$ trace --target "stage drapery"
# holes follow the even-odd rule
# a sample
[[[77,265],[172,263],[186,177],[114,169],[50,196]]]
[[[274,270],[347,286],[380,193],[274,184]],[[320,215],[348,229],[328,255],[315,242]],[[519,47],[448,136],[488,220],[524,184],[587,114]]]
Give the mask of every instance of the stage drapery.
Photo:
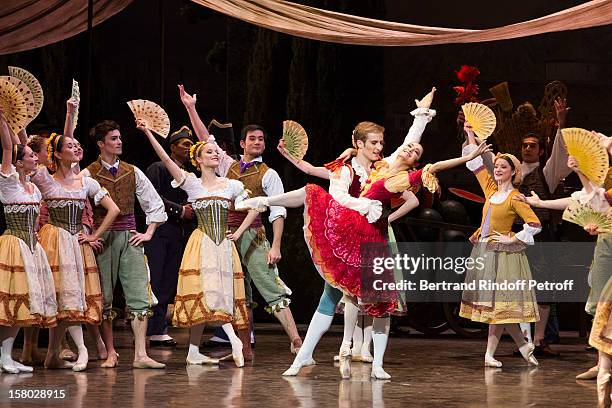
[[[14,53],[39,47],[58,42],[87,30],[88,0],[0,0],[0,54]],[[104,21],[124,9],[133,0],[94,0],[93,22],[94,26]]]
[[[612,23],[612,0],[595,0],[543,17],[523,22],[495,28],[480,30],[454,29],[413,25],[365,18],[315,8],[285,1],[273,0],[191,0],[196,3],[232,17],[269,29],[296,36],[317,40],[340,43],[379,46],[412,46],[457,43],[470,43],[518,38],[540,34],[600,26]]]

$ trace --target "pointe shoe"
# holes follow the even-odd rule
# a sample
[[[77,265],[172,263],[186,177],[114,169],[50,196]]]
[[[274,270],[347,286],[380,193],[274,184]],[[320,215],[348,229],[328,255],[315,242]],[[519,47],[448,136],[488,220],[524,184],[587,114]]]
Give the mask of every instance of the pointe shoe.
[[[84,371],[87,367],[87,363],[76,363],[72,368],[73,371],[78,372]]]
[[[213,365],[219,364],[219,359],[212,358],[204,355],[200,355],[202,356],[198,356],[199,358],[190,359],[188,355],[187,360],[186,358],[187,365],[202,365],[206,364]]]
[[[147,360],[143,361],[134,361],[133,364],[133,368],[142,369],[162,369],[166,367],[166,365],[162,363],[160,363],[152,359],[148,358]]]
[[[575,377],[576,380],[586,380],[588,381],[597,379],[598,367],[596,366],[580,374]]]
[[[109,353],[109,355],[105,362],[101,364],[101,367],[104,368],[114,368],[117,366],[118,362],[118,357],[119,357],[118,353],[115,353],[114,359]]]
[[[527,361],[530,366],[538,366],[539,364],[537,360],[533,354],[535,349],[535,347],[533,343],[527,343],[520,347],[519,346],[519,350],[524,359]]]
[[[243,367],[245,363],[244,361],[244,357],[241,351],[240,353],[236,354],[232,354],[232,357],[237,367],[239,368]]]
[[[359,356],[361,362],[364,363],[372,363],[373,361],[373,357],[369,352],[363,352],[362,350],[362,352]]]
[[[501,362],[497,360],[491,356],[485,356],[484,366],[486,367],[493,368],[500,368],[503,366],[502,362]]]
[[[611,390],[610,379],[610,374],[609,372],[602,375],[598,375],[597,380],[598,405],[598,407],[604,407],[608,408],[611,407],[612,403],[610,395]]]
[[[316,365],[316,361],[311,358],[302,362],[295,362],[291,365],[289,369],[282,373],[282,376],[297,376],[297,375],[302,367],[313,366],[311,365]]]
[[[382,367],[378,366],[373,366],[372,369],[371,374],[371,378],[373,378],[381,380],[386,380],[391,379],[391,376],[387,373],[386,373]]]
[[[256,197],[244,200],[234,205],[236,211],[241,211],[254,210],[259,212],[263,212],[267,211],[268,207],[268,197],[260,196],[261,197]]]
[[[341,350],[339,354],[339,361],[340,365],[339,369],[341,376],[341,378],[345,379],[349,379],[351,375],[351,353],[350,349],[346,348]]]

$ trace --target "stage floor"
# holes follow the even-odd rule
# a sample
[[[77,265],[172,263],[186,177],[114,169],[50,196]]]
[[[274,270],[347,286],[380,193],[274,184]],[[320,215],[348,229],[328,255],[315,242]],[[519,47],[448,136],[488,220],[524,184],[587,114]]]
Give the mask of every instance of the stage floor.
[[[584,407],[597,406],[595,382],[576,382],[573,376],[592,366],[596,359],[596,353],[585,351],[584,341],[564,336],[564,344],[554,347],[563,353],[560,359],[540,359],[540,368],[528,368],[522,358],[512,357],[513,344],[507,337],[501,342],[497,356],[504,365],[503,369],[485,369],[482,364],[486,340],[467,340],[448,335],[433,339],[417,335],[390,339],[385,368],[393,377],[390,381],[370,380],[370,365],[354,363],[352,380],[341,380],[332,358],[341,340],[337,331],[324,337],[315,354],[318,365],[303,370],[298,377],[286,378],[280,375],[292,362],[288,339],[275,326],[265,325],[264,330],[257,332],[256,361],[239,370],[232,361],[224,362],[218,367],[185,365],[187,334],[186,330],[172,330],[180,345],[176,350],[154,349],[149,354],[168,365],[165,370],[132,370],[131,365],[133,354],[131,333],[125,329],[116,332],[120,364],[117,369],[101,369],[99,360],[91,362],[87,371],[76,374],[70,370],[54,371],[37,368],[33,374],[12,375],[4,373],[0,375],[0,403],[3,407],[22,406],[57,406],[97,408],[114,406],[157,407],[329,407],[482,407]],[[65,391],[66,399],[10,399],[20,390],[44,390]],[[218,354],[220,350],[216,349],[205,354]],[[14,356],[18,356],[21,350],[14,350]]]

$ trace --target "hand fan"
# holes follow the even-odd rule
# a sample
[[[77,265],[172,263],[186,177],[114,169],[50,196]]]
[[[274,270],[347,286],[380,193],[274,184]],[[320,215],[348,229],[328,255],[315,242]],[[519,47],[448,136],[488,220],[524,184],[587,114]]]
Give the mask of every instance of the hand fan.
[[[564,211],[562,219],[573,223],[583,227],[590,224],[596,225],[600,233],[612,233],[612,209],[610,209],[604,213],[596,211],[588,204],[583,204],[578,201],[572,199],[569,206]]]
[[[33,96],[34,100],[34,105],[35,109],[34,114],[32,120],[36,118],[39,114],[42,109],[44,98],[42,87],[36,77],[26,70],[18,67],[9,66],[8,69],[10,76],[14,77],[22,81],[30,90]]]
[[[16,87],[22,95],[26,104],[27,114],[27,121],[26,125],[31,122],[34,118],[36,111],[34,100],[34,98],[30,90],[25,83],[17,78],[10,76],[0,76],[0,78],[4,79],[8,81]]]
[[[28,119],[28,113],[26,103],[24,97],[16,86],[8,80],[0,77],[0,104],[9,127],[16,134],[26,126]]]
[[[72,85],[71,98],[75,99],[80,105],[80,92],[79,83],[75,80],[73,78]],[[76,110],[72,119],[73,123],[73,128],[76,128],[78,120],[79,111],[79,107],[77,106]]]
[[[147,128],[164,138],[168,136],[170,129],[170,122],[167,113],[158,105],[152,101],[138,99],[127,102],[134,115],[136,120],[142,120]]]
[[[598,186],[600,186],[604,183],[609,167],[609,160],[607,152],[597,136],[586,130],[579,128],[566,128],[561,130],[568,154],[577,158],[579,169],[587,178]]]
[[[299,160],[303,158],[307,151],[308,147],[308,140],[307,133],[301,125],[293,121],[287,120],[283,122],[283,138],[286,150],[290,155]]]
[[[465,121],[471,125],[475,134],[482,140],[484,140],[492,134],[496,126],[496,118],[494,112],[488,107],[482,104],[472,102],[462,105],[462,109],[465,117]]]

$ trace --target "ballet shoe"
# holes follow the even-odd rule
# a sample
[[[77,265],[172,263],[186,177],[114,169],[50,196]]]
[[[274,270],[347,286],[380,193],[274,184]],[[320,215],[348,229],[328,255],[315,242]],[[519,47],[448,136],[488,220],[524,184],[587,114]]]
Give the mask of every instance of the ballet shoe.
[[[162,369],[166,367],[166,365],[162,363],[160,363],[150,358],[145,359],[147,360],[139,361],[134,361],[133,364],[133,368],[142,369]]]
[[[78,372],[84,371],[87,367],[87,363],[76,363],[72,368],[73,371]]]
[[[598,368],[599,367],[595,366],[585,372],[579,374],[574,378],[577,380],[584,380],[588,381],[597,379]]]
[[[598,375],[597,380],[598,405],[598,407],[604,407],[608,408],[611,407],[612,403],[610,395],[611,390],[610,379],[610,374],[609,372],[602,375]]]
[[[485,356],[484,366],[486,367],[493,368],[500,368],[503,366],[502,362],[499,361],[494,358],[495,357],[489,356]]]
[[[30,366],[24,365],[16,361],[13,361],[13,366],[17,368],[18,369],[20,373],[32,373],[34,370],[34,368]]]
[[[4,363],[0,363],[0,371],[5,372],[12,374],[19,374],[19,369],[13,365],[4,365]]]
[[[524,359],[527,361],[530,366],[538,366],[539,364],[537,360],[533,354],[535,349],[535,347],[533,343],[527,343],[520,347],[519,346],[519,350]]]
[[[237,367],[240,368],[244,366],[245,362],[242,352],[241,352],[237,354],[232,354],[232,357]]]
[[[339,361],[340,365],[339,369],[341,378],[346,379],[350,378],[351,374],[351,354],[350,349],[346,348],[341,350],[339,354]]]
[[[186,360],[187,361],[187,365],[202,365],[206,364],[213,365],[219,364],[219,359],[212,358],[204,355],[200,355],[197,359],[191,359],[190,360],[189,355]]]
[[[371,378],[374,378],[380,380],[386,380],[391,379],[391,376],[387,373],[385,371],[382,366],[373,366],[371,372]]]
[[[118,357],[119,357],[118,353],[114,353],[115,355],[114,357],[109,354],[108,357],[105,362],[101,364],[101,367],[104,368],[114,368],[117,366],[118,362]]]
[[[241,211],[254,210],[258,212],[266,212],[268,208],[267,197],[260,196],[262,197],[256,197],[244,200],[234,205],[236,211]]]
[[[313,366],[311,365],[316,365],[316,361],[311,358],[302,362],[294,362],[286,371],[282,373],[282,376],[297,376],[297,375],[302,367]]]

